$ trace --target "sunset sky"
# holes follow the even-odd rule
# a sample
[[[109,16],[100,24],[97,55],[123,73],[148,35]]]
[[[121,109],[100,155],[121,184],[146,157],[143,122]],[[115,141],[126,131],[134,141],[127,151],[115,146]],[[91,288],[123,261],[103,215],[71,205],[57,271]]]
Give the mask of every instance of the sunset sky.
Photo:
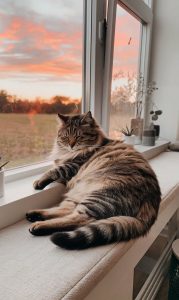
[[[73,98],[82,96],[82,42],[83,0],[0,0],[0,89],[5,89],[11,94],[15,94],[21,97],[26,97],[33,100],[36,97],[49,98],[55,95],[65,95]],[[124,71],[136,72],[137,70],[139,47],[140,23],[121,8],[117,10],[117,26],[115,42],[114,61],[113,73],[121,69]],[[128,43],[131,37],[130,45]]]
[[[128,72],[132,75],[133,74],[137,74],[140,54],[140,45],[141,27],[141,23],[121,7],[118,4],[117,8],[115,34],[114,54],[113,61],[113,77],[117,72],[122,71],[124,75],[123,79],[113,81],[112,86],[112,90],[119,86],[126,84],[126,77],[125,77]]]

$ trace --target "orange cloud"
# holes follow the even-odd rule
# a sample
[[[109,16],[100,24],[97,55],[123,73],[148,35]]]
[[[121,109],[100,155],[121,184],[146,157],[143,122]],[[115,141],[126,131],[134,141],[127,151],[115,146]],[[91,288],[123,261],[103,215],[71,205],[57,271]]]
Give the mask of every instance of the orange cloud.
[[[68,30],[60,32],[51,30],[41,23],[27,20],[21,17],[12,17],[4,31],[0,33],[1,46],[4,50],[4,57],[0,64],[1,72],[13,72],[20,73],[18,72],[33,73],[43,73],[63,77],[76,76],[76,79],[80,78],[82,70],[82,30],[78,27],[73,26],[73,30]]]
[[[43,74],[51,76],[56,76],[58,80],[63,79],[67,80],[71,79],[76,80],[81,80],[82,68],[82,26],[74,24],[71,28],[68,26],[61,28],[61,24],[59,24],[59,31],[47,26],[50,24],[48,24],[33,18],[31,20],[24,17],[10,16],[3,15],[2,19],[9,22],[4,22],[4,28],[0,35],[0,45],[4,52],[4,56],[0,63],[0,70],[5,73],[12,74],[16,73],[39,74]],[[118,71],[120,69],[126,72],[136,72],[138,56],[139,55],[140,23],[133,17],[127,13],[116,18],[116,28],[114,54],[113,73]],[[131,37],[131,43],[128,45],[129,40]]]
[[[19,18],[14,17],[8,28],[2,33],[0,33],[0,35],[1,43],[2,43],[4,39],[15,40],[16,40],[17,36],[16,38],[17,31],[20,29],[21,25],[21,22],[17,19]],[[4,20],[4,15],[3,18]]]

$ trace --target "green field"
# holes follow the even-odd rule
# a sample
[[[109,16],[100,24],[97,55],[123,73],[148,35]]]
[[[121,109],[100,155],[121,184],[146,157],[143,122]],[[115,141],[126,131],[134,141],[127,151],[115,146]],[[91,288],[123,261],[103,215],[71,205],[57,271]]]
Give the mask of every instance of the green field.
[[[25,165],[46,160],[50,153],[56,136],[58,123],[56,115],[46,114],[29,115],[27,114],[4,114],[0,114],[0,154],[3,158],[3,161],[10,160],[10,162],[7,166],[7,168],[16,167]],[[127,123],[129,127],[130,120],[131,114],[124,112],[117,112],[111,113],[110,118],[110,137],[115,139],[121,137],[121,130]]]
[[[57,130],[57,119],[56,115],[42,114],[37,115],[17,114],[12,114],[0,114],[0,156],[2,156],[3,160],[10,160],[10,162],[7,168],[19,166],[45,160],[48,156],[52,148],[56,134]]]

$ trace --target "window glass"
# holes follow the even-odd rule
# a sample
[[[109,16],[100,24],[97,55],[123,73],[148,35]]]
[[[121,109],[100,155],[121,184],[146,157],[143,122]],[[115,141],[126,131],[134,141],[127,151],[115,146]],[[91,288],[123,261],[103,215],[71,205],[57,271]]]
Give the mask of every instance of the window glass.
[[[113,63],[112,82],[110,114],[110,131],[109,133],[111,138],[121,138],[121,130],[127,126],[130,127],[130,122],[131,118],[135,116],[136,87],[139,67],[140,50],[141,32],[141,25],[140,21],[133,16],[119,5],[117,5],[116,23],[115,30],[114,53]]]
[[[57,121],[56,116],[57,112],[66,113],[72,113],[80,111],[82,93],[82,41],[83,19],[83,0],[57,0],[53,1],[49,0],[0,0],[0,156],[3,157],[3,161],[10,160],[8,167],[13,167],[41,161],[47,158],[51,150],[56,134]]]

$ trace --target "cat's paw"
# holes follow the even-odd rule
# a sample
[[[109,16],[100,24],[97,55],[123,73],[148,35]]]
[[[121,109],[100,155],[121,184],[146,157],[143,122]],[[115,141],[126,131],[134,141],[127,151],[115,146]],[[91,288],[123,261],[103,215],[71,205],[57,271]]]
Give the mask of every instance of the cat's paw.
[[[44,224],[44,222],[39,221],[38,223],[38,221],[34,223],[30,226],[29,231],[32,235],[39,236],[49,235],[55,231],[46,224]]]
[[[41,180],[36,180],[33,184],[34,189],[37,190],[41,190],[46,186],[43,185]]]
[[[31,222],[39,221],[43,221],[44,219],[41,213],[37,211],[30,211],[26,213],[26,219]]]
[[[38,222],[38,221],[34,223],[30,226],[29,231],[32,235],[42,235],[41,232],[43,228],[41,230],[41,222]]]

